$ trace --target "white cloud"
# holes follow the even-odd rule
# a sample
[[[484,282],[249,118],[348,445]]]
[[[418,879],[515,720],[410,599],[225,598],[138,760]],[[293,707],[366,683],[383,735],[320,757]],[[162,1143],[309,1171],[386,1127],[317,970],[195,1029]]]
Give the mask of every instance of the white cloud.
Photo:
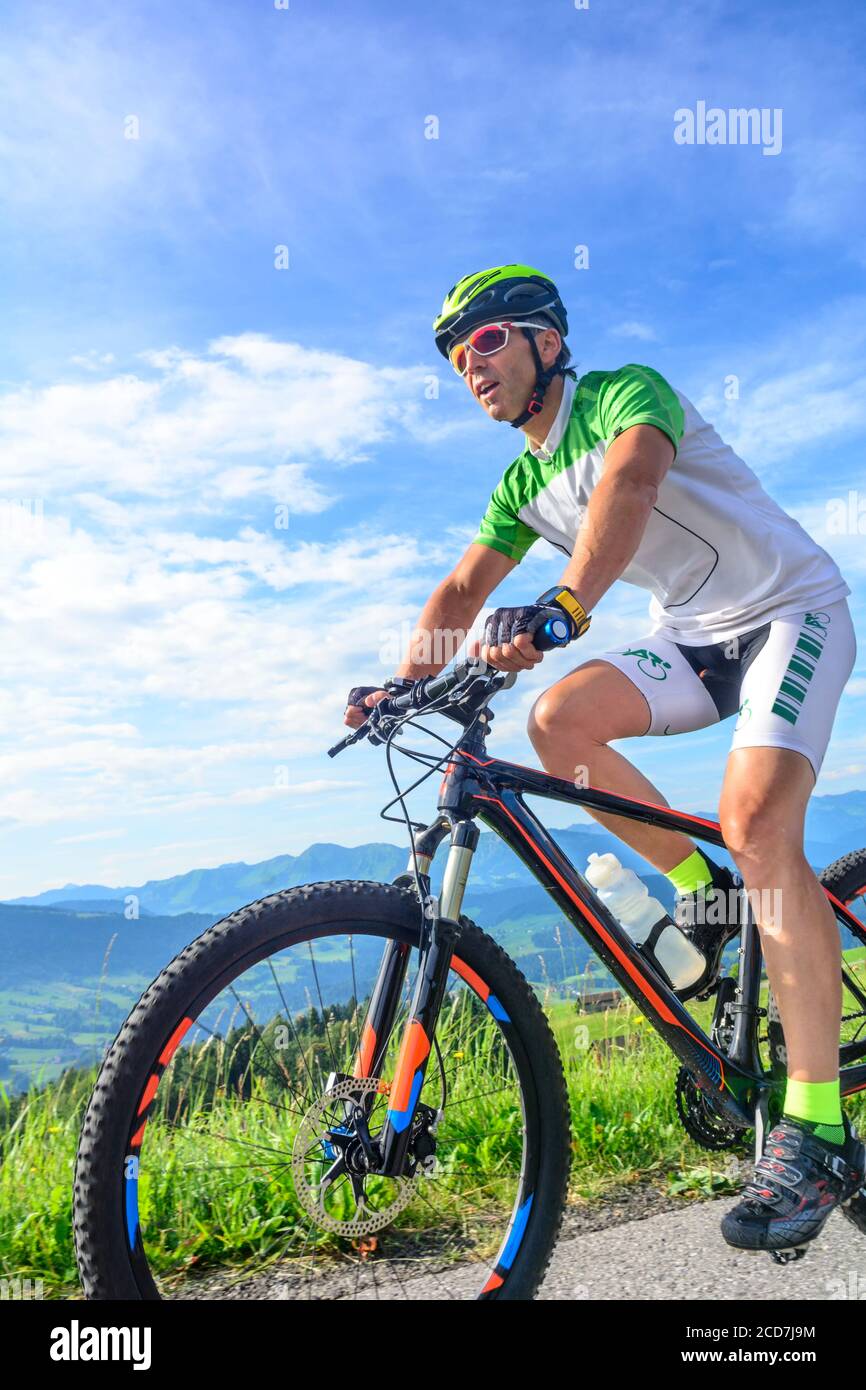
[[[762,477],[767,477],[767,466],[784,462],[784,471],[778,477],[790,487],[796,484],[801,469],[826,487],[828,480],[814,469],[815,449],[822,444],[844,440],[866,428],[866,300],[854,296],[831,303],[821,312],[789,323],[772,339],[757,344],[731,345],[701,363],[702,388],[693,395],[697,408]],[[729,400],[731,378],[735,378],[738,396]]]
[[[4,484],[8,495],[52,495],[66,490],[99,491],[105,496],[171,497],[176,503],[237,497],[242,487],[290,505],[297,513],[322,511],[330,501],[327,479],[339,467],[364,457],[365,451],[401,430],[424,428],[418,412],[424,385],[420,369],[384,369],[334,353],[312,351],[256,333],[218,339],[203,356],[177,349],[142,354],[149,374],[132,372],[40,388],[24,387],[0,395],[0,444],[4,451]]]
[[[122,827],[107,828],[76,835],[59,837],[55,843],[64,845],[71,844],[99,842],[106,840],[123,838],[128,832]]]
[[[93,372],[102,370],[114,363],[114,353],[100,353],[94,349],[85,354],[74,354],[69,359],[72,364]]]
[[[608,330],[611,335],[616,337],[644,341],[657,341],[657,335],[654,329],[649,325],[636,320],[627,320],[614,325]]]
[[[203,355],[175,348],[148,354],[134,373],[87,358],[87,379],[9,390],[0,397],[0,436],[5,447],[8,496],[23,486],[40,503],[38,514],[22,514],[0,548],[0,630],[5,678],[0,692],[0,829],[7,841],[19,828],[64,825],[74,831],[55,841],[72,855],[90,840],[152,821],[178,826],[185,817],[206,818],[348,795],[364,783],[314,775],[326,747],[339,739],[346,690],[374,668],[384,635],[400,629],[425,597],[425,570],[438,564],[441,543],[358,524],[326,541],[294,538],[292,515],[320,513],[351,486],[345,466],[389,437],[418,436],[418,372],[380,368],[338,354],[305,350],[255,333],[217,339]],[[248,503],[287,503],[289,530],[248,523]],[[130,856],[145,852],[140,838],[129,833]]]

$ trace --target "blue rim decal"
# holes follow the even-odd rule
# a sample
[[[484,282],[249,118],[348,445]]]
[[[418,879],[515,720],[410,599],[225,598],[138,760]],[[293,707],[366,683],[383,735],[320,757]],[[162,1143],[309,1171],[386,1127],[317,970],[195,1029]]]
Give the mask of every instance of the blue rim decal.
[[[139,1229],[138,1210],[138,1184],[139,1160],[134,1154],[126,1157],[124,1164],[125,1192],[125,1212],[127,1233],[130,1249],[134,1248]]]
[[[518,1250],[524,1234],[529,1217],[534,1195],[530,1194],[522,1206],[514,1216],[511,1228],[496,1266],[497,1269],[510,1269]]]
[[[499,1022],[510,1023],[511,1021],[509,1016],[496,996],[491,993],[486,1002],[490,1011]]]

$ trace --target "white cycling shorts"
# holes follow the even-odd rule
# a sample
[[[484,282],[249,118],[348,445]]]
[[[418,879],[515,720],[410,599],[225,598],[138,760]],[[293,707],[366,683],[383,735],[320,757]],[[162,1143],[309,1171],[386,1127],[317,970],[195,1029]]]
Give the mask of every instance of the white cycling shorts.
[[[601,653],[599,658],[620,669],[644,694],[652,717],[645,733],[655,735],[677,734],[707,727],[736,714],[731,748],[770,746],[793,749],[810,760],[816,779],[828,745],[838,702],[855,663],[856,641],[847,601],[842,599],[819,609],[779,618],[729,641],[700,647],[674,643],[653,634],[617,649]]]

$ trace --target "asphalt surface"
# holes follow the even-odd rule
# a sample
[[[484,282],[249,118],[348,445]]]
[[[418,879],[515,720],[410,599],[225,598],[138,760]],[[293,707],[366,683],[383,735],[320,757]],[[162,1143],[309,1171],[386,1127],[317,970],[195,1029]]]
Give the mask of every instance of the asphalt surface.
[[[805,1257],[787,1266],[777,1266],[767,1254],[750,1255],[733,1250],[721,1239],[719,1221],[737,1197],[690,1203],[687,1207],[560,1241],[538,1298],[545,1300],[704,1300],[713,1301],[866,1299],[866,1238],[839,1212],[832,1214],[821,1237],[812,1243]]]
[[[778,1267],[766,1253],[751,1255],[730,1249],[721,1237],[718,1223],[737,1198],[733,1196],[705,1201],[679,1202],[672,1206],[657,1195],[634,1193],[619,1210],[608,1206],[570,1213],[538,1298],[543,1301],[672,1301],[695,1300],[736,1303],[765,1300],[866,1300],[866,1237],[838,1212],[832,1215],[821,1238],[812,1242],[804,1259]],[[427,1265],[406,1263],[394,1273],[393,1266],[377,1264],[352,1271],[316,1266],[313,1286],[290,1269],[278,1266],[258,1276],[207,1280],[183,1291],[181,1298],[273,1300],[342,1299],[362,1301],[475,1299],[479,1285],[478,1265],[452,1266],[431,1278]],[[625,1212],[637,1197],[651,1205],[632,1220]],[[653,1203],[664,1202],[664,1210],[652,1212]]]

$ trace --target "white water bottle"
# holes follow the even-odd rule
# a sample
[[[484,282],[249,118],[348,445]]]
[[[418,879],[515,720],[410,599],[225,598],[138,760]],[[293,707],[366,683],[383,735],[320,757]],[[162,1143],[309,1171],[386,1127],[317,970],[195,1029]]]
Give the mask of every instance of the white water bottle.
[[[684,990],[695,984],[704,972],[706,965],[704,956],[673,922],[661,903],[650,895],[646,884],[630,869],[624,868],[613,853],[591,853],[585,876],[608,908],[638,945],[647,945],[644,953],[660,966],[675,990]]]

